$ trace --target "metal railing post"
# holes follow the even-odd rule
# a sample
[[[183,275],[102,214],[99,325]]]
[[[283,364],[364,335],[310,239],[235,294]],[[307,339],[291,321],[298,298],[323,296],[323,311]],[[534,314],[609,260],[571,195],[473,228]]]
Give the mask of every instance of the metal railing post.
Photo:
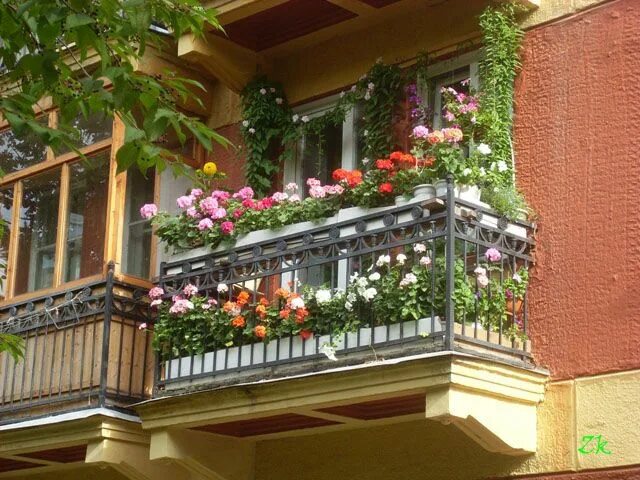
[[[454,350],[454,307],[453,294],[455,286],[455,195],[454,188],[453,177],[450,173],[446,178],[447,182],[446,205],[446,249],[445,253],[446,279],[446,289],[445,312],[446,327],[445,338],[445,350]]]
[[[114,262],[108,262],[107,273],[105,288],[105,298],[104,311],[103,330],[101,360],[100,377],[99,404],[103,408],[106,404],[107,381],[108,375],[109,350],[112,313],[113,305],[114,268],[115,266]]]

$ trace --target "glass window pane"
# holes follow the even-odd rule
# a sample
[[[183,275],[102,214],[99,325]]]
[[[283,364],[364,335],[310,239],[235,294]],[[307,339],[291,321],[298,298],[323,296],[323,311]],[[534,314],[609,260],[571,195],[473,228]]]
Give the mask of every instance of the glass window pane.
[[[58,216],[60,179],[60,169],[52,171],[24,181],[22,201],[20,212],[18,256],[16,275],[15,295],[53,286],[54,266]]]
[[[0,190],[0,217],[2,224],[0,231],[1,236],[0,241],[0,299],[4,299],[4,294],[6,286],[6,271],[10,237],[11,231],[11,224],[13,208],[13,186]]]
[[[63,276],[63,281],[69,281],[88,276],[101,273],[104,261],[104,245],[106,224],[109,168],[109,160],[110,152],[106,151],[82,161],[70,165],[70,181]]]
[[[299,148],[299,152],[301,156],[302,168],[302,178],[304,182],[308,178],[317,178],[324,184],[333,182],[331,175],[334,170],[341,167],[342,163],[342,125],[336,126],[328,125],[320,135],[306,135],[301,141]],[[307,187],[303,185],[303,191]]]
[[[148,170],[145,178],[138,169],[132,168],[127,171],[127,181],[125,225],[123,247],[123,272],[143,278],[148,278],[150,273],[152,228],[150,222],[141,218],[139,211],[142,205],[154,202],[154,182],[155,174],[154,170]]]
[[[26,134],[19,137],[10,129],[5,129],[0,134],[0,167],[5,174],[11,173],[23,169],[32,165],[46,160],[46,147],[36,135],[32,134]],[[48,126],[48,116],[39,117],[38,122],[45,126]]]
[[[76,138],[76,147],[80,148],[91,145],[103,140],[110,138],[112,134],[112,130],[113,118],[101,113],[91,114],[87,119],[81,115],[71,122],[71,127],[75,130],[74,134]],[[58,153],[63,153],[70,150],[62,146]]]

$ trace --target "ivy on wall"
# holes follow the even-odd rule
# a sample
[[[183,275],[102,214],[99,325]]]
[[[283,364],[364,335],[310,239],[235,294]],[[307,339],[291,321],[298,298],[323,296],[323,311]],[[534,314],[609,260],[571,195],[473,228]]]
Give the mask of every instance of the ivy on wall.
[[[479,64],[480,84],[480,112],[478,118],[479,126],[483,129],[484,139],[492,148],[492,161],[497,162],[504,161],[510,168],[501,176],[502,184],[506,186],[514,184],[514,174],[515,170],[512,139],[513,115],[514,81],[520,67],[519,50],[523,33],[516,20],[517,6],[510,3],[496,7],[487,7],[480,16],[479,25],[482,32],[483,54]]]

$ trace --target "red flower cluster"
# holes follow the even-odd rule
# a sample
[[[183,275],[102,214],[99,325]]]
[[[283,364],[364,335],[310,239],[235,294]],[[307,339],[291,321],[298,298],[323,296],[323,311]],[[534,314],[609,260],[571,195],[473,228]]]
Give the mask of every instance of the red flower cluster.
[[[394,169],[394,165],[392,161],[391,160],[383,159],[380,159],[376,160],[376,168],[380,169],[381,170],[385,170],[390,171]]]
[[[395,151],[390,154],[390,160],[397,164],[399,166],[405,164],[411,167],[416,166],[417,161],[415,157],[410,154],[406,154],[400,151]]]
[[[393,187],[391,183],[386,182],[379,185],[381,186],[378,187],[378,191],[383,194],[389,194],[393,192]]]
[[[362,182],[362,172],[359,170],[354,170],[336,169],[332,174],[333,180],[337,182],[346,182],[348,186],[352,188],[356,186]]]

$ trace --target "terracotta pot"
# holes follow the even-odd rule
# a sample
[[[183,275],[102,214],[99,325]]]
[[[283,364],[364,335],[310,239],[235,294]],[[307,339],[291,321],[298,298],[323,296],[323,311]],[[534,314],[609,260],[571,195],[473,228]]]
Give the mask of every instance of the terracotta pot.
[[[506,307],[505,309],[508,316],[512,316],[514,312],[514,301],[511,299],[507,299],[506,302]],[[515,299],[515,310],[516,316],[520,314],[522,310],[523,304],[523,300],[521,299]]]

